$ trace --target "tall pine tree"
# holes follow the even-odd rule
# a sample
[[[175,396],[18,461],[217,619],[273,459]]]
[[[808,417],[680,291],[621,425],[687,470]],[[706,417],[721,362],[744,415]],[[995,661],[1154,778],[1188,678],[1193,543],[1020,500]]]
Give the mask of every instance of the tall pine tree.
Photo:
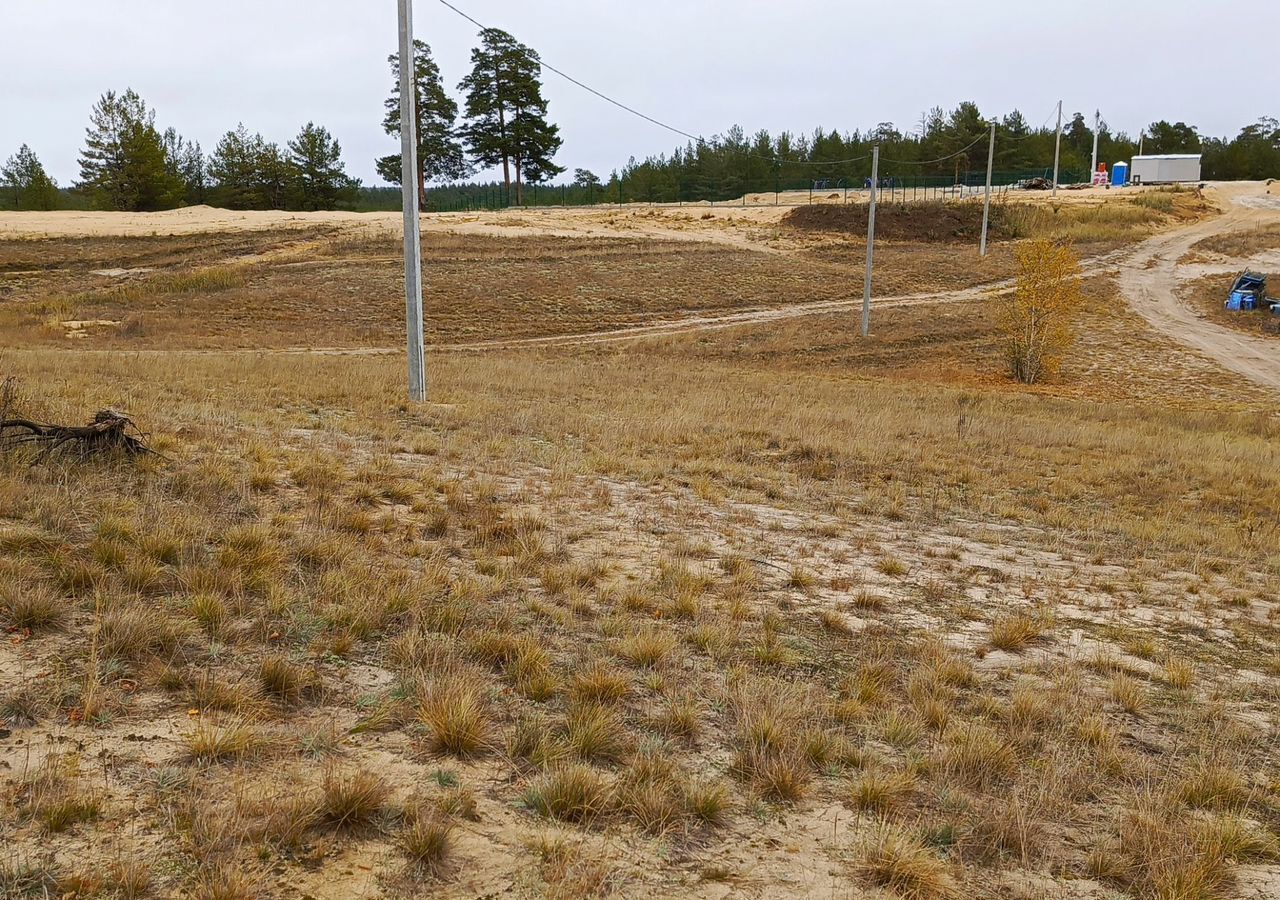
[[[415,40],[413,53],[418,153],[418,187],[421,205],[426,208],[426,184],[430,181],[458,180],[466,177],[470,171],[455,129],[459,105],[444,91],[439,68],[427,43]],[[386,111],[383,126],[387,134],[399,137],[401,133],[399,53],[388,57],[395,81],[392,93],[385,103]],[[376,163],[378,174],[389,183],[401,184],[401,157],[399,153],[378,159]]]
[[[343,196],[350,193],[353,183],[346,173],[341,158],[341,146],[325,128],[309,122],[288,145],[289,152],[288,161],[292,176],[293,188],[290,206],[307,211],[335,209]]]
[[[287,161],[276,144],[267,142],[260,133],[250,134],[242,123],[222,137],[208,161],[207,174],[215,186],[211,193],[215,203],[230,209],[284,209],[286,201],[286,192],[290,179],[290,169]]]
[[[82,186],[89,194],[94,205],[100,209],[126,211],[150,211],[171,208],[178,203],[184,192],[182,182],[169,172],[163,139],[155,125],[155,115],[133,89],[117,95],[113,90],[103,95],[91,111],[91,124],[87,131],[85,147],[80,156]]]
[[[166,156],[166,166],[171,176],[179,180],[183,185],[184,194],[182,202],[188,205],[204,204],[206,197],[206,164],[199,142],[188,141],[179,135],[174,128],[170,127],[165,131],[162,139]]]
[[[6,201],[11,201],[15,210],[51,210],[56,208],[58,196],[56,183],[49,177],[40,161],[28,145],[23,144],[14,156],[10,157],[0,170],[0,184]]]
[[[547,103],[542,95],[540,58],[535,51],[517,41],[507,32],[496,29],[485,29],[480,32],[481,46],[472,50],[473,71],[459,84],[466,97],[466,120],[462,134],[475,161],[484,166],[502,166],[505,185],[509,199],[513,169],[516,187],[515,204],[522,204],[524,180],[539,182],[565,171],[551,161],[562,144],[558,127],[547,120]]]

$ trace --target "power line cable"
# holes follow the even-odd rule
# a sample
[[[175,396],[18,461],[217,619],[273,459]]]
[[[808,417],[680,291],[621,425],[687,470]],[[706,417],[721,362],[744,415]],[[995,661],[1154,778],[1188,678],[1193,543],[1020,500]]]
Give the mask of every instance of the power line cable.
[[[1036,137],[1041,136],[1056,113],[1056,102],[1041,124],[1035,129],[1028,129],[1027,133],[1019,137],[1007,137],[1003,138],[1002,143],[1007,144],[1012,143],[1016,143]]]
[[[700,145],[705,145],[709,143],[705,138],[692,134],[638,110],[590,86],[547,62],[539,57],[539,63],[541,67],[558,75],[573,84],[599,98],[629,113],[668,131],[693,141]],[[746,157],[774,163],[786,163],[800,165],[823,166],[851,164],[869,159],[869,154],[849,159],[816,161],[804,160],[788,160],[773,156],[766,156],[747,152]],[[438,0],[439,3],[482,30],[489,30],[487,26],[446,0]]]
[[[902,165],[929,165],[945,161],[961,155],[981,142],[988,139],[987,135],[983,134],[965,147],[948,155],[934,159],[928,160],[896,160],[881,158],[881,162],[885,162]]]
[[[670,132],[696,142],[700,146],[709,144],[707,139],[690,133],[638,110],[594,88],[539,57],[539,63],[541,67],[556,74],[585,91],[626,112]],[[744,157],[772,163],[819,167],[824,166],[847,165],[870,159],[870,154],[840,160],[808,160],[786,159],[775,156],[766,156],[747,152]],[[986,138],[985,133],[965,147],[948,155],[929,160],[895,160],[882,158],[882,162],[900,165],[930,165],[946,161],[965,153]],[[482,30],[490,30],[487,26],[447,0],[437,0],[440,4]]]
[[[539,58],[540,66],[554,73],[603,100],[627,112],[673,133],[700,143],[704,142],[703,138],[696,136],[637,110],[595,89]],[[442,5],[483,30],[489,30],[488,27],[446,0],[438,0]]]

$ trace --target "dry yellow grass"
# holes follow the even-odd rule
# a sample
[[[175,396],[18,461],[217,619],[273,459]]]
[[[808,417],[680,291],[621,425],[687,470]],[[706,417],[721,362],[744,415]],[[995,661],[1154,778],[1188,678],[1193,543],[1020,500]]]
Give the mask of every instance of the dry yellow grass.
[[[1263,308],[1249,311],[1231,311],[1224,308],[1237,274],[1229,272],[1194,279],[1178,287],[1186,303],[1209,321],[1249,334],[1267,336],[1275,339],[1277,348],[1280,349],[1280,318]],[[1268,280],[1268,296],[1275,296],[1280,290],[1280,272],[1261,272]]]
[[[42,417],[75,422],[102,405],[126,408],[151,431],[159,456],[134,463],[0,459],[0,585],[30,584],[30,593],[0,592],[6,628],[0,715],[34,747],[56,728],[86,746],[75,786],[102,804],[58,813],[57,853],[96,860],[106,828],[124,834],[144,815],[172,853],[137,850],[153,893],[249,894],[268,884],[393,892],[424,878],[444,897],[545,890],[556,896],[673,895],[711,878],[794,887],[798,872],[831,872],[826,896],[880,886],[906,896],[968,896],[1020,869],[1044,880],[1100,876],[1113,889],[1146,896],[1193,884],[1224,891],[1237,864],[1272,853],[1274,746],[1263,737],[1274,685],[1272,598],[1280,581],[1272,512],[1280,506],[1280,476],[1256,463],[1277,437],[1274,406],[1223,411],[1192,390],[1172,404],[1073,397],[1071,377],[1035,392],[897,367],[911,353],[930,364],[995,340],[989,316],[960,313],[932,344],[910,344],[924,323],[904,324],[851,363],[850,341],[820,318],[771,337],[758,329],[616,347],[431,356],[433,406],[405,405],[400,359],[359,356],[137,353],[126,360],[87,349],[6,349],[0,359]],[[47,833],[27,800],[0,813],[14,852],[34,859]],[[37,867],[21,877],[68,893],[70,873]],[[1189,849],[1178,866],[1153,851],[1162,845]],[[168,757],[151,734],[179,736]],[[844,809],[838,830],[818,811]],[[609,269],[585,247],[577,261]]]

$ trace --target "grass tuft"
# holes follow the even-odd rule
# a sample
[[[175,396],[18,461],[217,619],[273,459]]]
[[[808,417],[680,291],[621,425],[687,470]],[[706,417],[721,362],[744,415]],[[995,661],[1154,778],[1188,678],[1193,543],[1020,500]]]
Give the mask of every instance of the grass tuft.
[[[553,768],[533,782],[524,794],[524,804],[541,815],[569,822],[580,823],[590,822],[607,809],[612,794],[600,773],[589,766],[577,762]]]
[[[853,777],[849,786],[849,798],[855,809],[872,811],[883,815],[891,812],[901,804],[915,790],[917,783],[916,778],[908,772],[873,767]]]
[[[455,824],[447,817],[421,814],[413,817],[401,830],[395,840],[400,850],[408,857],[410,864],[415,871],[437,877],[444,873],[452,849]]]
[[[382,811],[391,792],[390,786],[378,775],[363,769],[345,774],[332,769],[325,773],[322,784],[321,814],[324,820],[340,830],[351,829],[367,825]]]
[[[50,588],[41,584],[10,583],[0,585],[0,623],[9,628],[38,631],[56,628],[64,622],[68,614],[68,606],[66,600]]]
[[[854,867],[856,873],[866,882],[888,889],[894,896],[907,900],[951,900],[960,896],[958,885],[947,863],[917,837],[896,826],[882,825],[875,828],[864,840],[858,849]]]
[[[262,746],[261,738],[251,724],[240,718],[233,717],[221,720],[213,719],[199,719],[183,737],[188,756],[196,763],[209,764],[243,758],[257,751]]]
[[[423,688],[418,710],[419,719],[428,730],[430,746],[434,752],[464,757],[477,755],[490,749],[490,715],[488,697],[481,677],[475,673],[464,671],[442,677],[426,684]]]

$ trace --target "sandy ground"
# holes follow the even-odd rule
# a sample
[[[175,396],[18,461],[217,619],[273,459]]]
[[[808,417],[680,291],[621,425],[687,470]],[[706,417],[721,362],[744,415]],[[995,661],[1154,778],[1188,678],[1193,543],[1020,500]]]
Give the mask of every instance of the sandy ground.
[[[1144,242],[1125,260],[1120,269],[1120,286],[1125,299],[1156,331],[1211,357],[1225,368],[1280,394],[1280,350],[1275,341],[1229,329],[1206,320],[1179,298],[1178,282],[1184,274],[1177,261],[1201,239],[1212,235],[1261,226],[1280,219],[1280,196],[1269,194],[1266,187],[1255,183],[1215,186],[1214,192],[1226,208],[1224,215],[1171,232],[1158,235]]]
[[[1195,243],[1210,235],[1261,226],[1280,219],[1280,197],[1262,182],[1211,184],[1207,193],[1225,208],[1225,215],[1150,238],[1128,254],[1085,261],[1090,274],[1120,270],[1122,294],[1156,331],[1208,356],[1227,369],[1280,393],[1280,358],[1273,341],[1226,329],[1207,321],[1178,299],[1177,283],[1185,274],[1177,262]],[[791,206],[689,206],[634,206],[427,214],[423,219],[424,231],[509,236],[622,237],[708,242],[764,252],[782,252],[768,242],[768,234]],[[174,235],[330,226],[355,232],[400,233],[401,217],[396,213],[222,211],[207,206],[165,212],[129,214],[94,212],[0,213],[0,238]],[[638,328],[537,339],[534,344],[604,342],[721,328],[832,311],[829,302],[646,324]],[[1095,188],[1060,192],[1056,200],[1047,192],[1028,192],[1019,197],[1038,202],[1099,203],[1116,197],[1118,192]],[[971,289],[949,294],[877,298],[877,306],[979,298],[985,291]],[[450,347],[459,351],[512,345],[507,341]],[[861,304],[860,297],[836,304],[841,309]]]
[[[485,212],[431,213],[423,215],[423,230],[500,235],[626,236],[717,241],[723,226],[734,224],[774,225],[793,207],[808,203],[808,192],[783,192],[774,206],[774,194],[752,194],[741,200],[715,204],[635,204],[573,208],[517,209]],[[199,206],[154,213],[125,213],[80,211],[18,212],[0,211],[0,238],[180,235],[331,226],[362,231],[401,233],[403,216],[397,212],[358,213],[339,211],[323,212],[235,211]],[[1101,203],[1142,189],[1127,189],[1123,194],[1099,188],[1060,191],[1055,199],[1050,192],[1019,192],[1012,194],[1019,202]],[[844,202],[844,191],[814,194],[814,202]],[[848,202],[866,202],[867,191],[848,191]]]

